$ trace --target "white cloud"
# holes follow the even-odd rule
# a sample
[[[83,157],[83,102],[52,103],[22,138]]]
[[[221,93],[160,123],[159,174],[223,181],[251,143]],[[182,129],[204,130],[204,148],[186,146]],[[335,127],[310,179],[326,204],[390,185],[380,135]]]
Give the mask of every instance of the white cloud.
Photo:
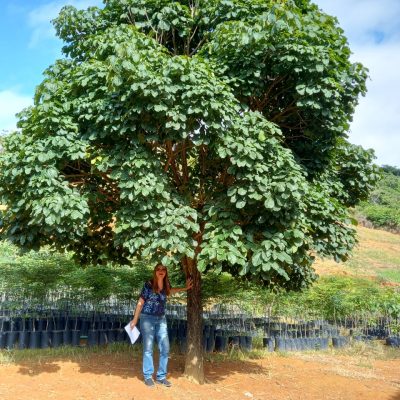
[[[381,41],[396,41],[400,39],[400,27],[399,23],[400,17],[400,0],[314,0],[322,10],[328,14],[333,15],[338,17],[340,25],[344,30],[350,41],[354,45],[370,43],[376,43]]]
[[[399,100],[400,86],[400,45],[394,44],[387,44],[373,47],[367,47],[356,49],[354,57],[369,68],[371,80],[367,81],[368,91],[366,97],[361,99],[356,111],[351,127],[350,140],[354,143],[360,144],[366,147],[375,149],[378,164],[387,164],[400,166],[400,104]]]
[[[29,12],[28,19],[29,26],[32,28],[32,34],[30,42],[30,47],[35,47],[43,40],[55,38],[55,30],[50,21],[57,17],[62,7],[70,4],[78,9],[85,9],[91,6],[95,6],[102,7],[102,0],[57,0],[43,5]]]
[[[400,0],[315,0],[319,7],[327,13],[338,17],[339,23],[348,39],[353,53],[352,60],[361,62],[369,69],[370,79],[367,83],[368,91],[366,97],[361,99],[355,113],[350,132],[349,139],[352,143],[359,144],[366,148],[374,148],[378,164],[386,164],[400,166],[400,155],[398,150],[400,146],[400,104],[398,97],[400,90],[400,30]]]
[[[24,108],[34,103],[31,97],[19,94],[15,91],[11,90],[5,90],[0,92],[0,131],[5,130],[12,130],[16,128],[16,120],[15,114],[19,112]]]

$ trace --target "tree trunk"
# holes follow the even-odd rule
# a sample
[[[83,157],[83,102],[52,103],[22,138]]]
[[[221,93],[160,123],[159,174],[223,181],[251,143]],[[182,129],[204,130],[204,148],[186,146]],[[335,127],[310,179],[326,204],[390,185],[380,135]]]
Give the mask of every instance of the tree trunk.
[[[203,346],[202,341],[203,326],[202,315],[203,313],[201,295],[201,275],[197,269],[195,261],[187,259],[186,271],[191,275],[193,282],[193,288],[187,292],[187,350],[184,375],[191,381],[202,385],[205,381],[203,359]]]

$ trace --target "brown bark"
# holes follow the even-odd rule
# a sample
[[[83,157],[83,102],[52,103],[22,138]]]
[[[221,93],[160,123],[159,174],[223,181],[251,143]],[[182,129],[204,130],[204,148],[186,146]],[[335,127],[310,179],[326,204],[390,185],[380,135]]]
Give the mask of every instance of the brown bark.
[[[186,147],[186,140],[182,145],[181,157],[182,161],[182,173],[183,177],[182,178],[183,184],[187,184],[189,180],[189,176],[187,160]]]
[[[187,292],[187,328],[187,349],[184,374],[186,378],[195,383],[201,384],[205,383],[204,370],[202,338],[203,326],[202,315],[203,313],[201,297],[201,275],[196,266],[196,261],[185,257],[184,264],[184,268],[187,276],[191,276],[193,283],[192,289]]]
[[[176,155],[173,149],[173,145],[171,141],[169,139],[165,144],[165,151],[168,159],[164,167],[164,170],[166,173],[171,165],[174,177],[174,181],[177,188],[179,188],[181,184],[181,180],[175,163],[175,157]]]

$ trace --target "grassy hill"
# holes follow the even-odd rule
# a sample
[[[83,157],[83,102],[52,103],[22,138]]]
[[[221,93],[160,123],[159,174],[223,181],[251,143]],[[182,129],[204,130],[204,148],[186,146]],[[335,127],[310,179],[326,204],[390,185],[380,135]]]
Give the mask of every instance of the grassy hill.
[[[368,200],[361,203],[354,209],[354,215],[363,226],[358,227],[358,237],[359,243],[351,258],[346,263],[339,263],[329,260],[317,260],[315,266],[319,276],[345,276],[357,278],[365,278],[385,286],[400,286],[400,198],[400,168],[384,165],[381,170],[382,178],[370,195]]]
[[[358,234],[359,243],[352,256],[346,263],[339,263],[329,260],[317,260],[316,265],[316,270],[321,276],[332,275],[341,275],[372,279],[384,285],[400,285],[400,235],[381,230],[358,227]]]

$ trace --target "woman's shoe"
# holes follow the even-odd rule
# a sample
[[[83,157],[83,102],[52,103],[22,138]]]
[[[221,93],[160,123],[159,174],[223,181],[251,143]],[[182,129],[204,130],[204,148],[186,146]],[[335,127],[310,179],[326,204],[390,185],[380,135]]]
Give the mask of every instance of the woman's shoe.
[[[169,381],[165,379],[160,379],[162,380],[156,380],[156,383],[162,385],[166,387],[171,387],[172,385],[170,381],[169,383]]]
[[[154,382],[152,378],[149,378],[144,380],[146,386],[150,387],[154,387],[155,386]]]

